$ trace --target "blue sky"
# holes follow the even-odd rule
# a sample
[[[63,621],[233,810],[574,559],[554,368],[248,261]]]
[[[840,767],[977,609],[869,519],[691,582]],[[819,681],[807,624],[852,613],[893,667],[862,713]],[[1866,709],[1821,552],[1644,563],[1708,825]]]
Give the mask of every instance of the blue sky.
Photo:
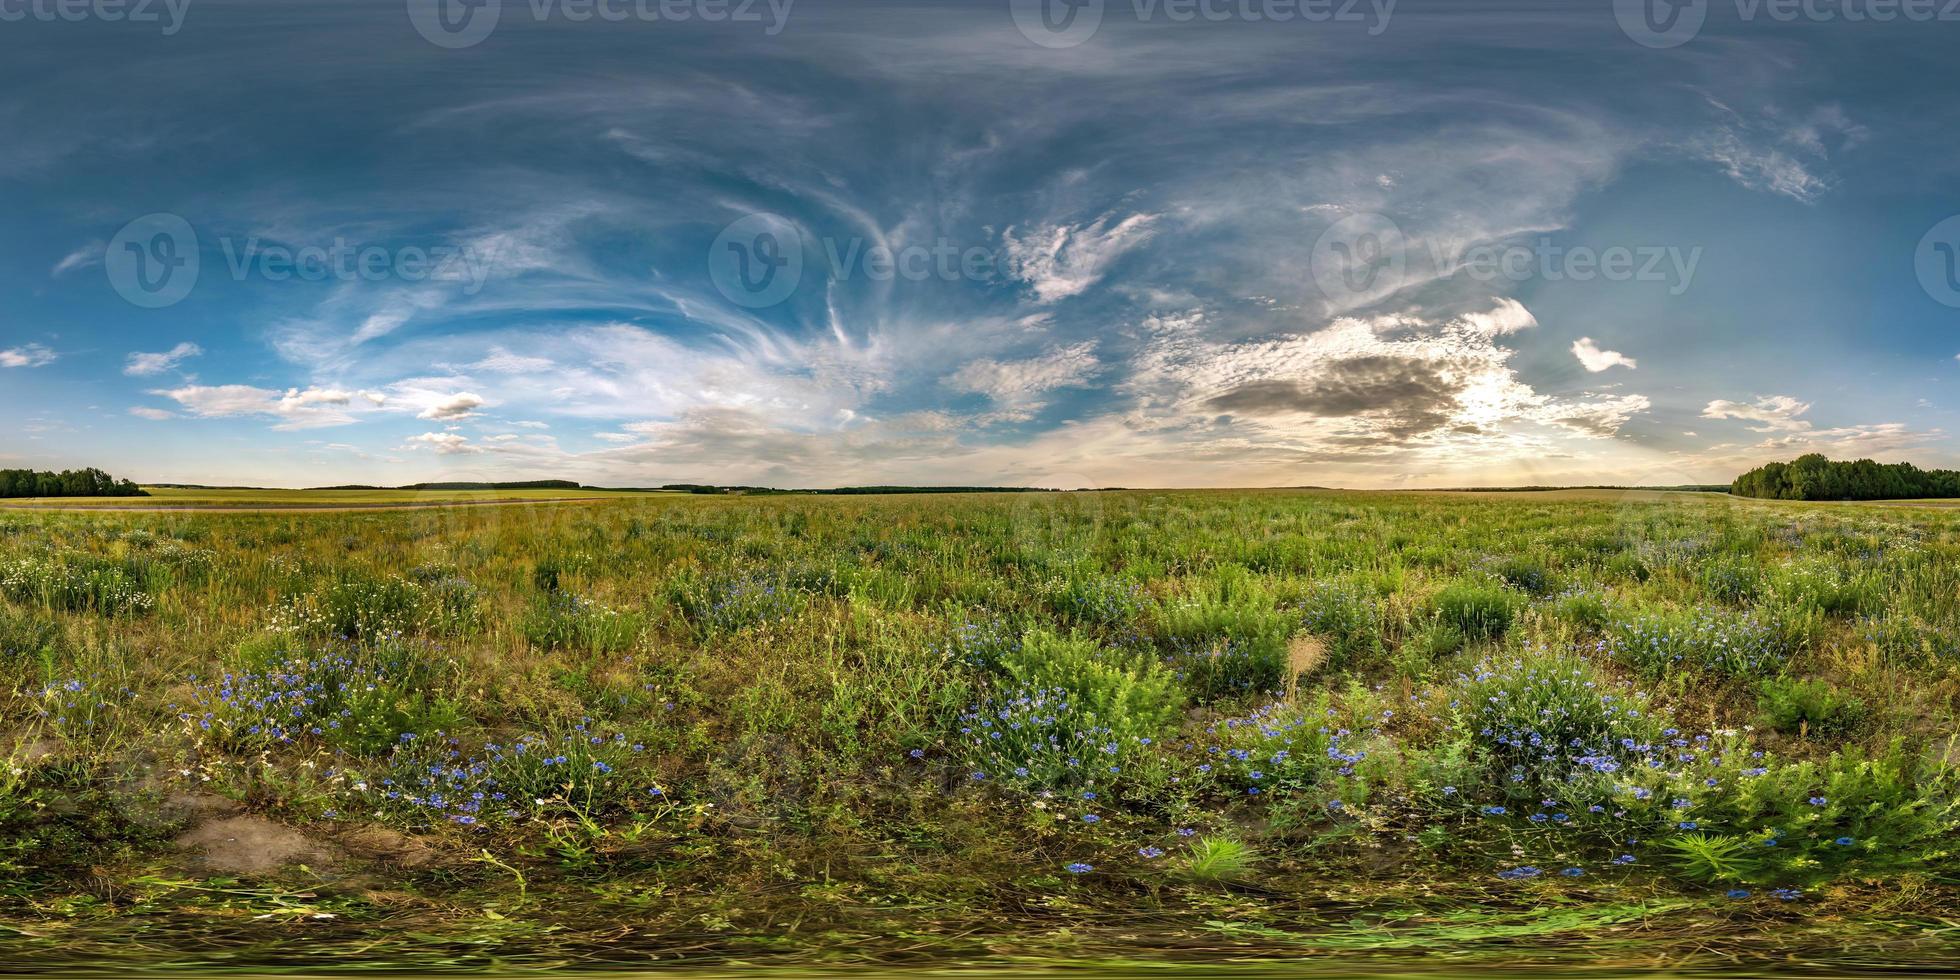
[[[99,466],[142,480],[291,486],[561,476],[599,484],[1410,485],[1721,482],[1754,463],[1810,451],[1954,465],[1960,323],[1960,163],[1960,14],[1852,20],[1885,0],[1815,0],[1805,9],[1712,0],[1692,37],[1638,37],[1610,0],[1507,4],[1405,0],[1319,9],[1216,2],[1188,19],[1162,0],[1105,0],[1053,35],[1017,1],[907,3],[617,0],[611,21],[557,0],[450,9],[451,35],[421,2],[149,2],[151,18],[63,17],[49,0],[0,3],[0,318],[0,466]]]

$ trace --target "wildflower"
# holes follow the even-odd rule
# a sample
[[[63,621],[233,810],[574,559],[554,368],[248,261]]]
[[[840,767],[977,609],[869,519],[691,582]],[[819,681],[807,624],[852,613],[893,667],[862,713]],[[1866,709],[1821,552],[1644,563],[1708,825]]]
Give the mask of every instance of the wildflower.
[[[1574,867],[1569,867],[1564,869],[1559,873],[1563,876],[1573,878],[1582,877],[1585,873],[1582,868]]]
[[[1840,846],[1850,846],[1854,844],[1853,838],[1846,836],[1842,836],[1835,839],[1834,843]]]
[[[1089,824],[1099,823],[1101,819],[1098,814],[1084,814],[1081,818],[1082,822]]]
[[[1725,896],[1732,899],[1743,899],[1751,897],[1751,893],[1746,889],[1730,889]]]
[[[916,759],[920,759],[924,757],[925,753],[923,749],[919,748],[914,748],[908,753],[911,758]]]
[[[1080,862],[1068,864],[1065,870],[1073,874],[1084,874],[1094,870],[1093,865]]]
[[[1160,857],[1164,854],[1163,850],[1154,846],[1146,846],[1138,849],[1137,853],[1142,857],[1148,859],[1154,859]]]

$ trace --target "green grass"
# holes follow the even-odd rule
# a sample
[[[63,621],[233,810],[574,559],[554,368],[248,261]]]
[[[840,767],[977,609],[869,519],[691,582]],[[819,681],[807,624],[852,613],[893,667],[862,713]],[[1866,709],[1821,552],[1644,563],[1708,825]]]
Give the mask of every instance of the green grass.
[[[577,506],[539,502],[566,492],[184,492],[157,499],[229,504],[236,513],[0,513],[0,956],[30,966],[357,962],[410,970],[491,962],[620,964],[651,955],[787,963],[1157,956],[1170,949],[1293,957],[1305,952],[1431,950],[1504,962],[1830,956],[1849,947],[1926,963],[1949,956],[1959,827],[1960,511],[1648,493],[1362,494],[1275,491],[828,497],[599,494]],[[171,839],[221,807],[281,823],[325,849],[307,868],[239,875],[197,865]],[[504,507],[254,512],[249,507],[355,497],[366,502],[509,499]]]
[[[5,500],[4,507],[27,509],[38,507],[70,508],[103,507],[111,509],[189,507],[222,508],[287,507],[298,508],[371,507],[377,505],[427,505],[459,503],[593,499],[641,495],[637,492],[574,489],[414,490],[391,490],[196,489],[145,487],[148,497],[120,498],[88,497],[60,498],[20,498]]]

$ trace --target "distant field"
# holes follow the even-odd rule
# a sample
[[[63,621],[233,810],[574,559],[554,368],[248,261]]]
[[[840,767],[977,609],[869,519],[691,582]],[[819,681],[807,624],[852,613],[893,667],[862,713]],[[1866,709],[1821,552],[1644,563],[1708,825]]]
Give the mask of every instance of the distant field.
[[[0,510],[0,964],[171,964],[182,976],[249,961],[328,965],[350,955],[406,973],[503,965],[637,966],[678,961],[947,964],[983,959],[1449,957],[1439,976],[1545,949],[1545,963],[1952,962],[1960,877],[1960,511],[1942,507],[1801,504],[1660,491],[1443,492],[1227,491],[755,497],[547,491],[164,491],[151,502],[225,511]]]
[[[138,510],[176,508],[298,508],[321,509],[411,505],[476,504],[511,501],[587,500],[634,495],[639,492],[569,489],[432,490],[428,491],[386,490],[189,489],[145,487],[150,496],[134,498],[32,498],[0,500],[0,507],[79,508],[118,510]]]

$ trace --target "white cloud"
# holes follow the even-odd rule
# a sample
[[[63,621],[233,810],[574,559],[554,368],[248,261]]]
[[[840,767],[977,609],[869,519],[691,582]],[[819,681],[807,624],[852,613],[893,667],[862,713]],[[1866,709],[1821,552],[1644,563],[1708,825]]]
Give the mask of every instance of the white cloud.
[[[970,361],[942,380],[955,390],[986,395],[1014,418],[1026,418],[1045,403],[1044,395],[1059,388],[1084,386],[1101,366],[1094,354],[1096,342],[1090,341],[1063,348],[1052,348],[1037,358],[1006,361],[984,358]]]
[[[1700,416],[1711,419],[1735,419],[1757,423],[1751,430],[1760,432],[1783,431],[1799,431],[1811,429],[1811,423],[1798,417],[1809,411],[1810,404],[1785,395],[1775,395],[1758,398],[1755,402],[1747,404],[1726,400],[1712,400],[1704,409]]]
[[[288,388],[283,392],[246,385],[213,385],[188,385],[174,389],[157,390],[150,393],[173,399],[190,415],[203,418],[264,416],[278,419],[275,429],[290,430],[349,424],[358,420],[353,413],[361,409],[352,404],[358,396],[364,402],[373,403],[369,392],[354,392],[328,387]]]
[[[1603,350],[1589,337],[1583,337],[1573,343],[1571,351],[1588,372],[1597,373],[1605,371],[1615,366],[1622,366],[1630,370],[1637,368],[1637,361],[1616,351]]]
[[[1500,336],[1515,333],[1539,325],[1534,316],[1517,300],[1509,298],[1499,298],[1495,307],[1489,311],[1466,314],[1461,318],[1462,322],[1488,336]]]
[[[48,348],[39,344],[32,343],[21,346],[7,349],[0,349],[0,368],[30,368],[43,366],[55,360],[58,355]]]
[[[1097,283],[1119,256],[1152,237],[1157,215],[1135,214],[1114,223],[1114,215],[1107,215],[1087,225],[1072,227],[1060,224],[1030,229],[1019,237],[1011,226],[1003,234],[1009,269],[1030,286],[1038,303],[1050,303],[1083,293]]]
[[[470,369],[495,373],[513,374],[542,372],[552,369],[556,364],[548,358],[515,354],[501,346],[493,346],[486,357],[468,366]]]
[[[204,351],[196,344],[188,341],[179,343],[168,351],[155,353],[133,352],[128,355],[123,374],[131,376],[149,376],[173,369],[184,359],[201,355]]]
[[[175,418],[176,414],[166,410],[150,407],[139,406],[128,409],[129,414],[141,418],[160,421]]]
[[[457,392],[428,405],[417,417],[429,420],[458,420],[470,418],[475,414],[474,410],[482,406],[484,402],[483,397],[471,392]]]
[[[103,258],[105,247],[104,243],[96,242],[78,248],[65,256],[51,269],[51,276],[58,277],[70,272],[99,264]]]
[[[407,443],[403,448],[411,450],[422,447],[432,448],[439,455],[475,454],[483,451],[482,447],[471,445],[466,437],[452,432],[428,432],[408,438]]]

